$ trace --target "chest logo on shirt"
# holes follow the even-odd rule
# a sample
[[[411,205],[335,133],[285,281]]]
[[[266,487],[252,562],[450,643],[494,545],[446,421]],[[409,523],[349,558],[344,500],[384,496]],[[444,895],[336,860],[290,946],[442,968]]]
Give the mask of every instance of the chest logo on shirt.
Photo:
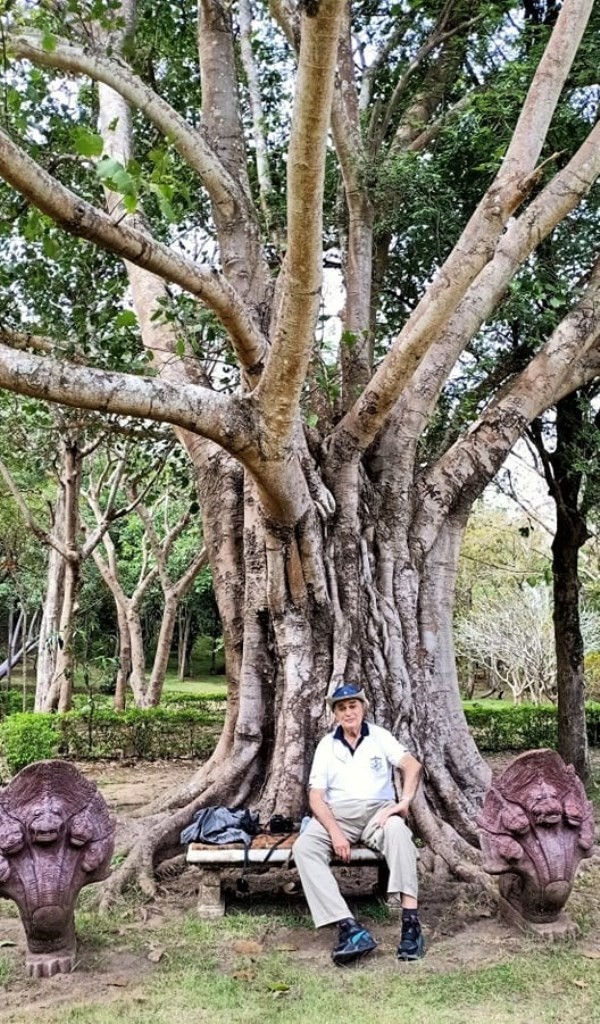
[[[381,771],[383,764],[383,760],[381,757],[375,756],[370,758],[370,766],[372,771],[377,772]]]

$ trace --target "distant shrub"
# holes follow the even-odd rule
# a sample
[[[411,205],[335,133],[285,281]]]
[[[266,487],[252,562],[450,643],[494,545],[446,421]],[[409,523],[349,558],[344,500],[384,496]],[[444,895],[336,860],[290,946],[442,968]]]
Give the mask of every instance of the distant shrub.
[[[556,705],[514,705],[507,702],[505,707],[474,702],[464,705],[465,716],[471,732],[481,752],[497,752],[505,750],[524,750],[545,747],[555,748],[557,743],[558,715]],[[600,703],[588,702],[586,706],[586,716],[588,741],[591,746],[600,746]]]
[[[58,752],[59,739],[53,718],[45,714],[27,713],[10,714],[0,725],[0,739],[5,759],[10,771],[14,774],[29,764],[54,757]]]
[[[23,695],[20,687],[8,690],[0,690],[0,719],[10,715],[23,712]],[[34,695],[33,691],[27,691],[25,699],[26,706],[25,711],[33,711],[34,705]]]

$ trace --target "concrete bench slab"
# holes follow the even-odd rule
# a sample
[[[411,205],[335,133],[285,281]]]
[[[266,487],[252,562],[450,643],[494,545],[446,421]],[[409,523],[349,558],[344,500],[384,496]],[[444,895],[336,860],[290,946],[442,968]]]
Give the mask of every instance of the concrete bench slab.
[[[243,846],[228,845],[224,846],[195,843],[188,844],[185,861],[200,868],[197,911],[202,918],[216,918],[224,915],[225,907],[222,886],[222,872],[233,867],[245,867],[246,872],[269,870],[271,867],[294,866],[292,846],[296,836],[288,838],[274,849],[271,847],[277,842],[277,836],[272,839],[270,845],[266,847],[264,836],[258,841],[262,844],[257,847],[253,845],[246,852]],[[351,850],[350,862],[344,862],[334,857],[331,863],[335,866],[355,867],[368,866],[376,866],[379,870],[379,884],[384,890],[387,884],[387,866],[380,854],[366,847],[354,846]]]

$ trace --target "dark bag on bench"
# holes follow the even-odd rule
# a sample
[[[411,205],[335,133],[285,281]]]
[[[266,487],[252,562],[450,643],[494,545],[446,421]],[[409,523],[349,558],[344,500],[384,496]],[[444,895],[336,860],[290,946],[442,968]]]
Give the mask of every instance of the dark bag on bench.
[[[197,812],[191,824],[181,832],[180,839],[181,844],[185,845],[191,842],[211,843],[217,845],[236,843],[243,843],[247,848],[260,830],[258,813],[247,809],[232,810],[226,807],[210,806]]]

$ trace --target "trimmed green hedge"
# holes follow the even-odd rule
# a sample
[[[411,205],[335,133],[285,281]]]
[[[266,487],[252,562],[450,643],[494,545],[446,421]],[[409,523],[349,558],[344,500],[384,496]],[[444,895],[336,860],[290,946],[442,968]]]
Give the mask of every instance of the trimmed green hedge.
[[[145,710],[133,709],[120,713],[107,709],[98,709],[70,712],[53,716],[59,736],[59,751],[63,756],[81,759],[129,757],[151,760],[162,758],[191,757],[206,758],[215,747],[222,726],[223,706],[211,707],[212,702],[206,700],[201,708],[176,708],[159,707]]]
[[[211,754],[217,742],[224,718],[225,698],[166,693],[161,707],[144,710],[133,709],[120,713],[113,710],[104,698],[89,700],[78,709],[65,714],[8,713],[0,725],[0,740],[5,760],[13,773],[33,761],[57,755],[80,760],[102,758],[134,758],[147,760],[190,757],[204,759]],[[557,708],[551,705],[542,706],[468,702],[464,707],[467,723],[481,752],[495,752],[557,746]],[[600,746],[600,702],[586,704],[588,739],[591,746]],[[0,713],[13,702],[5,690],[6,704],[0,703]]]
[[[169,701],[172,706],[141,710],[135,709],[120,713],[108,708],[89,704],[81,709],[62,714],[14,713],[5,718],[0,727],[0,741],[3,753],[10,770],[14,772],[34,761],[57,755],[81,760],[103,758],[136,758],[149,760],[183,757],[206,758],[212,753],[221,731],[224,714],[224,702],[206,698],[191,707],[180,707],[178,701]]]
[[[53,719],[46,715],[19,712],[11,715],[2,722],[0,733],[4,757],[11,773],[16,773],[29,764],[36,761],[49,759],[57,755],[58,747],[58,737]]]
[[[558,714],[556,706],[552,705],[535,706],[526,704],[514,705],[508,703],[502,707],[495,705],[488,706],[484,703],[468,703],[464,708],[466,719],[474,739],[482,752],[497,752],[507,750],[525,750],[546,747],[555,748],[557,743],[557,726]],[[586,714],[588,741],[591,746],[600,746],[600,703],[588,702],[586,706]]]

